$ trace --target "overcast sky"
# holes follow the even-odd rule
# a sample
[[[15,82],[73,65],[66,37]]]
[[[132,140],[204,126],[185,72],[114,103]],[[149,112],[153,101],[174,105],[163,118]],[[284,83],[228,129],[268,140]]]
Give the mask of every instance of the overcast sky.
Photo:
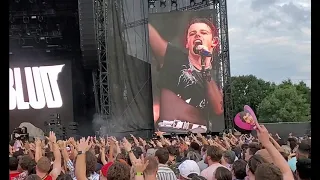
[[[280,82],[290,77],[294,82],[303,80],[311,87],[311,70],[311,0],[227,0],[228,9],[229,37],[230,53],[231,75],[240,75],[253,74],[260,78],[271,81]]]
[[[278,83],[289,78],[296,82],[303,80],[311,87],[311,0],[227,0],[229,33],[230,58],[231,70],[231,75],[245,75],[252,74],[262,79]],[[145,48],[146,26],[137,26],[128,29],[128,53],[146,61],[148,59],[145,52]],[[146,17],[145,13],[148,9],[146,1],[142,0],[138,4],[138,0],[126,0],[125,7],[126,18],[129,23]],[[156,8],[152,9],[152,13],[161,12],[168,12],[171,5],[164,8],[159,8],[159,1],[156,1]],[[178,8],[189,6],[189,0],[178,0]],[[145,3],[144,12],[142,10],[143,2]],[[197,3],[202,0],[196,0]]]

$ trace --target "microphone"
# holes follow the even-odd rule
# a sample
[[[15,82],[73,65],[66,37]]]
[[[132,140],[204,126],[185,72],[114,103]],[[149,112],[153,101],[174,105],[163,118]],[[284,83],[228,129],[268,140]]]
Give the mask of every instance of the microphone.
[[[194,48],[193,46],[193,50],[195,54],[199,54],[200,56],[200,50],[198,48],[199,45],[202,45],[202,42],[200,40],[196,40],[195,43]]]
[[[194,44],[195,44],[193,48],[194,53],[199,55],[202,56],[207,57],[211,57],[212,55],[209,51],[202,49],[199,50],[198,47],[200,45],[202,45],[202,41],[200,40],[196,40]]]

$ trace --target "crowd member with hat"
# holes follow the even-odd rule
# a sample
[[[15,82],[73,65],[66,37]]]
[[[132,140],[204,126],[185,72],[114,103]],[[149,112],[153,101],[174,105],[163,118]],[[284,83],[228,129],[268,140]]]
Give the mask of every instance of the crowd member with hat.
[[[200,175],[200,169],[197,163],[193,160],[185,160],[179,165],[178,169],[180,173],[180,175],[179,179],[182,180],[188,180],[192,179],[192,178]]]
[[[114,162],[109,162],[103,166],[100,171],[100,179],[102,180],[106,180],[107,176],[108,170],[113,163]]]

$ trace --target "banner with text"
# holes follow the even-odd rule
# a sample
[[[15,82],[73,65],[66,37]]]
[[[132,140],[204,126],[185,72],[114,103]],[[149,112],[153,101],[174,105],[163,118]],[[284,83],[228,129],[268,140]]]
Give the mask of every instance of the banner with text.
[[[25,62],[17,63],[19,62],[10,63],[9,72],[9,99],[10,121],[10,131],[16,127],[18,127],[21,122],[29,122],[39,128],[43,129],[45,121],[49,121],[52,114],[60,114],[60,117],[63,124],[68,125],[69,122],[73,121],[73,107],[72,88],[71,67],[69,61],[54,61],[50,62],[45,62],[37,63]]]

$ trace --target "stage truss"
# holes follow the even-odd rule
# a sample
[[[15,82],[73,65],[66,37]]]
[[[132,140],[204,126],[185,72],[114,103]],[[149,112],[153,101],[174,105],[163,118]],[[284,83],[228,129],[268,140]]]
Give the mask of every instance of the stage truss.
[[[94,0],[95,23],[96,39],[98,51],[98,56],[99,68],[98,72],[93,72],[93,77],[95,85],[94,90],[96,98],[96,105],[101,105],[95,109],[106,119],[111,118],[111,104],[112,98],[109,89],[110,85],[108,77],[109,73],[107,56],[108,52],[107,52],[108,22],[107,16],[112,20],[111,13],[108,14],[108,5],[111,6],[110,3],[115,3],[117,7],[121,8],[122,3],[117,0]],[[216,14],[218,27],[220,34],[221,50],[219,56],[221,65],[220,74],[221,74],[219,78],[223,86],[224,103],[225,121],[226,129],[233,129],[233,104],[231,96],[231,78],[230,69],[229,46],[228,30],[227,7],[226,0],[208,0],[173,10],[176,11],[200,10],[210,6],[216,9],[212,12]],[[126,29],[136,27],[148,23],[148,19],[146,18],[140,20],[124,24],[122,25]]]

